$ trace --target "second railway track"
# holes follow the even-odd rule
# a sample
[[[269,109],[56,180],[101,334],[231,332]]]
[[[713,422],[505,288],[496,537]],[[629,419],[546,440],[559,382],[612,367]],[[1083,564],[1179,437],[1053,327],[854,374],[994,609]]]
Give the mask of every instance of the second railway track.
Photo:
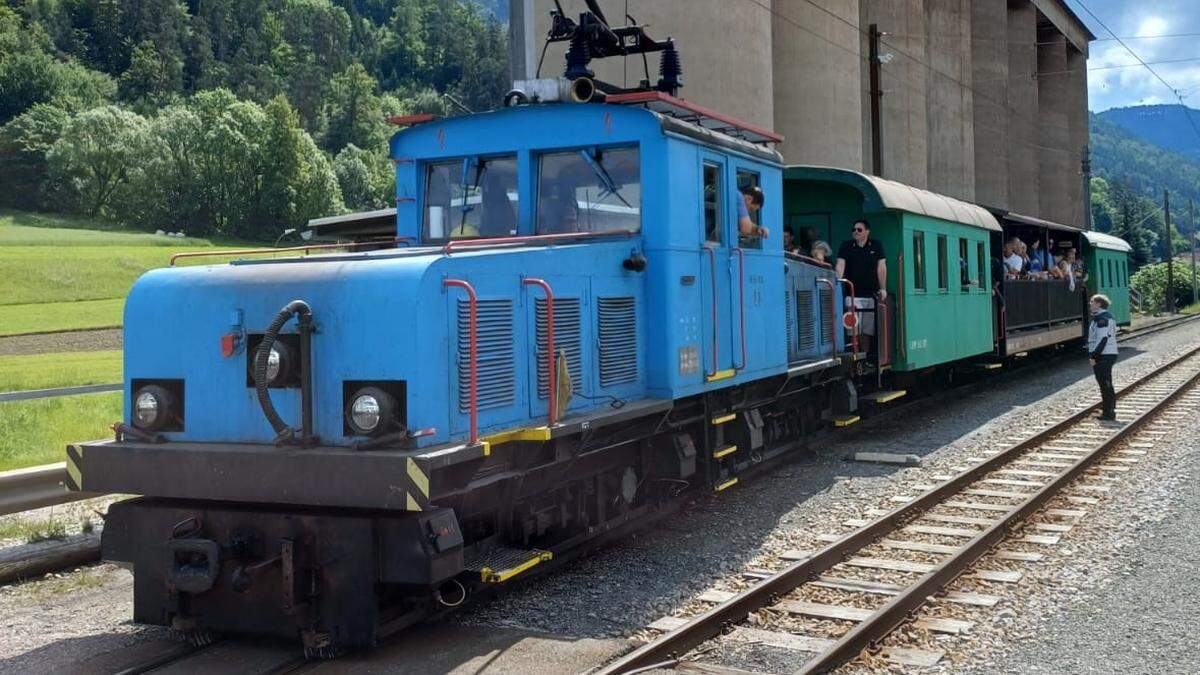
[[[818,551],[794,551],[782,556],[793,563],[779,569],[747,569],[725,586],[738,591],[712,591],[699,597],[690,615],[664,617],[650,626],[654,639],[599,670],[598,675],[613,675],[676,667],[690,672],[723,673],[745,672],[703,659],[708,640],[734,641],[752,651],[755,644],[807,655],[799,672],[827,672],[874,648],[878,658],[905,665],[934,665],[942,655],[937,649],[879,648],[888,635],[905,624],[930,634],[967,632],[972,625],[948,612],[922,611],[919,619],[913,616],[938,595],[937,605],[994,606],[1001,598],[987,593],[945,591],[958,578],[971,577],[981,589],[1020,581],[1022,564],[1043,559],[1036,547],[1054,544],[1063,533],[1146,452],[1147,442],[1116,450],[1134,437],[1153,439],[1190,414],[1200,399],[1193,391],[1200,379],[1200,348],[1194,348],[1119,391],[1119,425],[1100,423],[1092,416],[1099,406],[1089,401],[1065,419],[1045,422],[1043,430],[1006,448],[983,452],[977,463],[953,476],[941,476],[919,496],[894,498],[904,504],[888,512],[872,512],[875,520],[847,522],[858,529],[847,534],[822,537],[829,545]],[[1065,508],[1045,508],[1056,497],[1065,503]]]

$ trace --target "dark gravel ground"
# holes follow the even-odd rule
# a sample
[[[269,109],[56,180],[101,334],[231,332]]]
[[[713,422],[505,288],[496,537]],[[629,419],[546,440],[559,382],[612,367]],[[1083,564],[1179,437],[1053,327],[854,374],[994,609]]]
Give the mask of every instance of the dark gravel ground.
[[[72,331],[0,337],[0,356],[11,356],[50,353],[118,349],[123,345],[123,329],[119,328],[106,329]]]

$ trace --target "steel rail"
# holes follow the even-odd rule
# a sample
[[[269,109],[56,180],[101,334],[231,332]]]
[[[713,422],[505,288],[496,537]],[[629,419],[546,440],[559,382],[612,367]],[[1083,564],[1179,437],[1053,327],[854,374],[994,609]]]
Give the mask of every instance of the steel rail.
[[[883,536],[903,527],[908,520],[930,509],[1000,467],[1090,417],[1102,405],[1097,402],[974,466],[827,546],[808,558],[797,562],[739,593],[729,600],[694,617],[678,628],[664,634],[598,670],[593,675],[618,675],[675,659],[720,633],[725,626],[743,621],[750,613],[771,603],[775,597],[784,595]],[[1119,399],[1188,359],[1200,353],[1200,347],[1196,347],[1127,385],[1117,393]],[[995,528],[1001,535],[982,535],[975,540],[985,549],[1007,530],[1007,523],[1004,528]],[[833,647],[843,654],[851,647],[848,633],[845,646],[840,641]],[[887,605],[891,612],[901,613],[898,598]],[[866,645],[875,638],[854,637],[854,644]],[[1072,477],[1088,467],[1085,463],[1071,467]],[[1184,389],[1186,385],[1154,408],[1154,412]],[[1144,420],[1143,416],[1125,429],[1132,429]],[[923,595],[916,596],[923,602],[928,593],[928,587]],[[1018,508],[1024,511],[1034,508],[1024,504]],[[1200,378],[1199,374],[1190,380],[1189,384]]]

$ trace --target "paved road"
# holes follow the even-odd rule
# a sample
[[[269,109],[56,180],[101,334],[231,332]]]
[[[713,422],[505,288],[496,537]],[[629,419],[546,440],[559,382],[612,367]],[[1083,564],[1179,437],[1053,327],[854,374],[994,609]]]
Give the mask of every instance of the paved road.
[[[120,383],[101,384],[38,390],[9,392],[0,393],[0,402],[26,400],[62,396],[108,392],[121,391],[124,386]]]

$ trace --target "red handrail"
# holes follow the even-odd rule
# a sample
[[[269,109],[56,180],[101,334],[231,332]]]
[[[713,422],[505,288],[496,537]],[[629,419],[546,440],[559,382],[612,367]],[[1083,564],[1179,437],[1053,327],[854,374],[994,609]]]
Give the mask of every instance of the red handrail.
[[[556,395],[557,385],[555,374],[554,318],[554,296],[551,286],[541,278],[525,278],[522,284],[539,286],[543,291],[546,297],[547,333],[547,374],[549,405],[548,414],[548,423],[551,427],[556,423],[557,407]]]
[[[469,301],[469,366],[470,370],[469,385],[470,389],[469,395],[470,439],[471,444],[478,444],[478,426],[477,415],[478,411],[477,390],[477,373],[478,365],[477,342],[477,295],[472,286],[466,280],[452,279],[446,279],[442,282],[444,287],[455,287],[462,288],[467,294]]]
[[[409,237],[395,237],[388,239],[372,240],[360,242],[304,245],[291,247],[206,251],[182,252],[171,256],[169,265],[174,266],[177,260],[187,258],[211,257],[273,253],[334,249],[347,249],[384,244],[412,243]]]
[[[854,283],[847,279],[843,278],[838,281],[849,286],[849,296],[851,300],[851,310],[857,320],[857,308],[854,301],[856,297]],[[858,355],[858,323],[856,319],[851,332],[853,354]]]
[[[707,246],[702,246],[702,250],[706,251],[709,255],[711,264],[712,290],[713,339],[713,371],[708,377],[714,376],[719,372],[718,309],[718,304],[716,256],[715,248]]]
[[[586,239],[622,236],[626,238],[634,236],[637,232],[626,230],[614,230],[601,232],[581,232],[538,235],[485,238],[459,239],[447,242],[444,246],[443,253],[448,256],[457,248],[479,248],[500,245],[532,243],[554,243],[558,241],[577,239]]]
[[[878,322],[881,315],[879,309],[882,308],[882,335],[877,346],[879,353],[878,366],[882,367],[890,364],[890,346],[888,324],[888,307],[886,301],[877,301],[876,321]]]
[[[737,253],[739,266],[739,310],[741,353],[741,365],[739,369],[745,369],[747,364],[746,351],[745,319],[744,268],[744,254],[743,249],[739,247],[731,249]]]
[[[830,303],[831,309],[831,317],[830,333],[832,353],[836,355],[837,351],[836,340],[836,332],[839,327],[839,323],[837,319],[836,296],[836,285],[832,280],[822,277],[817,277],[815,282],[827,284],[831,293]],[[819,303],[819,294],[818,296],[818,305]]]

